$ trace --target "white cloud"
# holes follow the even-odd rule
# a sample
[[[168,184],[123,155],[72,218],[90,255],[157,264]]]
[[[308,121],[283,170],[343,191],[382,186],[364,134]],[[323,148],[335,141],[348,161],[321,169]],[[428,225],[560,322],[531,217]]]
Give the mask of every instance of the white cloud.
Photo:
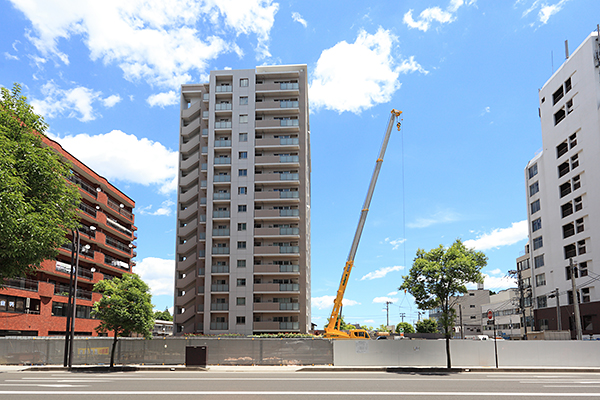
[[[156,211],[151,211],[152,205],[137,209],[137,212],[142,215],[163,216],[170,216],[173,211],[172,207],[175,203],[171,200],[164,200],[161,205]]]
[[[406,242],[406,239],[400,238],[394,240],[388,239],[390,238],[385,238],[385,242],[390,244],[393,246],[392,249],[393,250],[397,250],[402,243]]]
[[[364,320],[363,322],[368,323],[374,323],[374,320],[370,319],[366,319],[368,320]]]
[[[377,297],[373,299],[373,303],[380,303],[393,302],[391,303],[398,301],[398,299],[397,298],[387,297]]]
[[[447,210],[436,213],[428,218],[417,218],[415,222],[405,224],[410,228],[425,228],[435,224],[446,223],[454,222],[459,220],[460,216],[456,213],[452,211]]]
[[[137,274],[150,286],[152,295],[172,295],[173,293],[175,270],[175,260],[170,260],[151,257],[146,257],[137,263],[137,265],[133,268],[133,272]]]
[[[108,97],[103,99],[102,100],[102,101],[105,107],[110,108],[112,107],[121,101],[123,99],[119,96],[121,95],[112,95]]]
[[[81,0],[74,3],[60,0],[46,0],[42,2],[19,0],[11,0],[15,7],[24,13],[31,22],[34,30],[26,35],[43,56],[54,56],[69,65],[69,56],[59,49],[61,41],[76,37],[87,46],[93,61],[100,60],[106,64],[114,64],[121,68],[126,79],[131,81],[144,80],[150,84],[174,88],[193,79],[191,72],[204,73],[210,61],[223,53],[232,51],[241,54],[241,50],[235,43],[235,38],[240,35],[255,35],[257,39],[256,51],[261,58],[268,56],[269,35],[279,5],[269,0],[131,0],[127,1],[107,0],[100,2],[92,0]]]
[[[546,24],[551,16],[557,13],[562,9],[564,5],[568,0],[562,0],[557,3],[552,5],[543,4],[540,10],[538,16],[539,20],[542,24]]]
[[[406,74],[406,73],[419,72],[426,75],[430,72],[426,70],[419,64],[414,60],[414,56],[410,56],[408,60],[403,60],[399,68],[399,72]]]
[[[301,15],[297,12],[292,12],[292,19],[296,22],[300,23],[301,24],[306,28],[307,27],[307,23],[305,19],[303,19]]]
[[[45,98],[42,100],[32,99],[31,103],[36,112],[47,118],[53,118],[59,115],[66,113],[69,118],[76,118],[83,122],[94,120],[97,116],[93,108],[92,103],[100,99],[101,92],[97,91],[81,86],[70,89],[60,89],[52,80],[42,86],[41,91]]]
[[[473,248],[476,250],[485,250],[513,244],[528,238],[528,231],[527,220],[512,223],[510,227],[506,228],[499,228],[495,229],[491,232],[480,235],[477,239],[464,241],[464,245],[469,248]]]
[[[483,274],[484,278],[484,289],[500,290],[517,287],[517,281],[513,278],[506,276],[497,276],[493,277],[487,274]],[[477,284],[470,283],[466,285],[467,289],[473,290],[477,288]]]
[[[19,60],[19,57],[15,55],[13,55],[7,52],[4,52],[4,55],[6,59],[11,60]]]
[[[314,69],[310,89],[311,106],[317,109],[324,108],[341,113],[345,111],[357,113],[372,107],[376,104],[389,102],[393,94],[402,86],[398,80],[399,74],[412,72],[415,67],[418,72],[420,67],[412,58],[398,66],[392,54],[392,48],[397,39],[390,31],[379,28],[377,32],[372,35],[361,29],[355,43],[339,42],[334,46],[322,52]]]
[[[165,194],[176,191],[178,163],[178,152],[166,148],[160,143],[144,138],[139,139],[134,135],[130,135],[118,130],[114,130],[109,133],[91,136],[86,134],[54,138],[67,150],[99,174],[112,181],[128,182],[146,185],[157,185],[160,192]]]
[[[464,5],[470,5],[474,4],[476,0],[473,0],[466,2],[462,0],[451,0],[446,10],[443,10],[438,6],[427,8],[420,13],[417,21],[413,17],[413,10],[411,9],[403,15],[403,22],[411,28],[420,30],[426,32],[431,26],[433,22],[437,22],[441,24],[449,23],[453,22],[456,18],[454,15],[459,8]]]
[[[388,292],[387,296],[394,296],[398,295],[399,292],[398,291],[394,291],[389,293]]]
[[[498,268],[495,269],[491,271],[489,271],[489,274],[494,275],[501,275],[502,273],[502,271]]]
[[[393,266],[391,267],[384,267],[368,273],[361,278],[360,280],[371,280],[385,277],[388,273],[396,271],[400,271],[404,269],[404,267],[402,266]]]
[[[320,309],[332,309],[334,304],[335,296],[325,295],[324,296],[311,298],[311,306]],[[350,306],[359,305],[360,303],[356,301],[344,298],[342,301],[343,306]]]
[[[163,108],[169,105],[179,104],[179,94],[172,90],[170,91],[151,95],[147,99],[147,101],[150,106],[159,106]]]

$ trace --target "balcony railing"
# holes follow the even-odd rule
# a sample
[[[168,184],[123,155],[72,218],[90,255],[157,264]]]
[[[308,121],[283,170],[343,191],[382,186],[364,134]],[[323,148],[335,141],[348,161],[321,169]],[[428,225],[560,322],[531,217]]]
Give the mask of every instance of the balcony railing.
[[[132,231],[124,226],[118,223],[117,221],[107,217],[107,224],[113,228],[125,234],[130,236],[132,235]]]
[[[69,290],[69,285],[62,284],[58,283],[55,284],[54,293],[55,295],[66,296],[68,296]],[[85,300],[92,300],[92,292],[90,291],[84,290],[80,288],[77,288],[76,293],[76,298],[82,299]]]
[[[82,244],[82,245],[79,246],[79,254],[85,256],[85,257],[94,258],[95,251],[92,250],[84,247],[86,246]],[[72,242],[68,242],[64,244],[60,247],[68,251],[73,252],[73,247]]]
[[[280,180],[299,180],[299,174],[297,173],[284,173],[280,174]]]
[[[299,323],[297,322],[279,322],[279,329],[284,330],[298,330],[299,328]]]
[[[202,114],[202,118],[206,119],[207,118],[209,117],[209,112],[207,111],[203,111]]]
[[[228,247],[212,247],[212,254],[230,254],[230,248]]]
[[[282,119],[284,120],[280,120],[280,126],[284,127],[287,126],[299,126],[299,120],[297,119]]]
[[[232,86],[230,85],[217,85],[215,88],[215,92],[219,93],[223,93],[232,92]]]
[[[279,303],[279,310],[284,310],[288,311],[295,310],[299,310],[299,303]]]
[[[216,210],[218,211],[213,211],[213,218],[229,218],[230,216],[230,211],[228,210]]]
[[[203,100],[205,101],[209,101],[209,95],[208,93],[204,93],[203,96]]]
[[[298,272],[299,272],[299,265],[280,265],[279,268],[279,272],[287,273]]]
[[[230,140],[216,140],[215,143],[215,147],[231,147],[232,143],[232,141]],[[231,127],[231,122],[229,122],[229,127]]]
[[[206,256],[206,251],[203,249],[199,250],[198,251],[198,257],[201,258]]]
[[[229,266],[227,265],[215,265],[211,267],[211,272],[214,273],[229,273]]]
[[[202,131],[202,136],[208,136],[208,130],[207,128],[203,128]]]
[[[202,180],[200,183],[200,187],[202,188],[206,188],[207,186],[207,182],[206,180]]]
[[[232,122],[230,121],[218,121],[216,122],[215,123],[215,129],[231,129],[232,125]]]
[[[214,159],[214,164],[217,165],[231,164],[231,158],[229,157],[218,157]]]
[[[298,90],[299,88],[298,83],[280,83],[280,89],[283,90]]]
[[[211,322],[210,327],[211,330],[228,330],[228,323],[226,322]]]
[[[95,218],[97,214],[95,209],[89,206],[84,203],[80,203],[79,205],[79,209],[83,211],[85,213]]]
[[[280,235],[299,235],[299,228],[295,228],[291,227],[293,228],[280,228]]]
[[[279,246],[279,252],[280,254],[299,253],[299,246]]]
[[[207,239],[206,238],[206,232],[200,232],[198,235],[198,239],[203,240]]]
[[[105,258],[105,264],[120,268],[125,270],[129,270],[130,269],[129,264],[125,262],[105,254],[104,256]]]
[[[207,154],[208,150],[208,146],[202,146],[201,149],[201,154]]]
[[[232,104],[230,103],[219,103],[215,104],[215,110],[218,111],[228,110],[232,110]]]
[[[214,182],[230,182],[231,180],[231,176],[229,175],[215,175],[214,178]]]
[[[112,247],[122,251],[126,253],[131,254],[131,248],[127,245],[124,244],[119,241],[107,236],[105,242],[108,245]]]
[[[288,192],[281,191],[279,196],[281,197],[279,198],[299,198],[299,192],[297,191],[286,191]]]
[[[71,270],[71,264],[65,263],[60,261],[56,261],[56,263],[55,270],[61,272],[65,273],[70,274]],[[77,273],[78,277],[81,277],[89,280],[93,279],[93,275],[92,271],[79,266],[78,270],[77,268]]]
[[[201,214],[199,218],[200,222],[206,222],[206,214]]]
[[[81,225],[79,228],[79,232],[91,238],[95,238],[95,230],[89,229],[91,228],[85,225]]]
[[[286,209],[282,210],[279,210],[279,215],[282,217],[299,216],[299,209]]]
[[[228,229],[213,229],[213,236],[229,236],[230,234],[230,230]]]
[[[112,209],[119,212],[120,214],[125,216],[129,219],[133,219],[133,214],[127,210],[123,207],[109,199],[107,201],[107,205]]]
[[[212,284],[211,287],[211,291],[214,292],[228,292],[229,290],[229,285],[227,284]]]
[[[227,303],[211,303],[211,311],[228,311],[229,309],[229,304]]]
[[[293,156],[280,156],[280,163],[298,163],[299,161],[299,156],[295,155],[291,155]]]
[[[299,284],[280,284],[280,291],[299,291]]]
[[[38,281],[22,278],[20,279],[7,279],[4,283],[6,287],[38,292]]]
[[[216,200],[230,200],[231,196],[231,194],[229,193],[214,193],[213,195],[213,199]]]
[[[201,171],[206,171],[207,169],[207,165],[209,164],[205,163],[201,163]]]
[[[297,138],[280,138],[280,145],[299,145],[299,139]]]
[[[280,108],[298,108],[299,106],[299,102],[297,101],[280,101]]]
[[[78,185],[86,192],[92,196],[92,197],[97,198],[97,191],[92,186],[88,184],[79,177],[79,176],[75,175],[71,175],[68,177],[69,181],[70,181]]]
[[[205,268],[198,268],[198,276],[204,276],[205,274]]]
[[[205,197],[201,197],[200,200],[200,204],[202,205],[206,205],[207,203],[207,198]]]

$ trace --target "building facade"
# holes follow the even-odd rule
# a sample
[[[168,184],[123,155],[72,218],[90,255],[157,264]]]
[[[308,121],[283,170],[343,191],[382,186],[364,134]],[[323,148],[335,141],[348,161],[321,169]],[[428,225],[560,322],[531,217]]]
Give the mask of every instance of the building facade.
[[[600,47],[598,33],[594,32],[572,53],[539,91],[540,111],[543,151],[531,160],[525,169],[526,192],[528,203],[528,213],[531,274],[536,330],[558,330],[557,305],[558,300],[562,329],[570,329],[575,338],[575,330],[572,283],[571,262],[575,264],[575,278],[577,297],[580,303],[583,336],[600,334],[600,289],[596,288],[600,269],[600,262],[594,258],[600,249],[600,164],[598,157],[600,150]],[[558,297],[549,297],[558,292]]]
[[[192,333],[216,334],[227,333],[307,332],[310,328],[310,138],[306,65],[268,66],[245,70],[211,71],[209,83],[182,86],[176,258],[174,330],[177,334]]]
[[[481,306],[482,322],[482,333],[490,337],[494,337],[494,322],[495,324],[496,337],[501,337],[507,339],[520,339],[523,337],[521,329],[521,325],[522,315],[519,307],[520,299],[520,294],[518,289],[510,288],[489,296],[489,303]],[[492,310],[493,319],[490,325],[487,312]]]
[[[482,335],[482,318],[481,309],[482,305],[490,303],[490,291],[483,288],[483,284],[478,284],[478,290],[470,290],[462,296],[454,297],[450,297],[450,303],[455,312],[455,316],[453,338],[459,339],[463,339],[467,336]],[[429,317],[438,320],[441,316],[441,311],[437,309],[429,312]],[[444,332],[440,327],[439,332]]]
[[[79,207],[80,223],[80,247],[76,304],[75,335],[97,336],[95,329],[100,323],[90,316],[93,303],[101,298],[100,294],[92,291],[93,285],[100,280],[120,277],[124,273],[130,272],[135,263],[132,259],[136,256],[135,248],[136,230],[133,211],[135,204],[131,199],[66,151],[57,143],[46,137],[42,137],[44,145],[52,147],[64,159],[71,164],[72,174],[69,180],[74,184],[78,185],[81,198]],[[61,247],[55,259],[43,261],[35,276],[31,276],[26,279],[15,279],[7,281],[7,288],[0,291],[0,336],[42,336],[65,335],[67,304],[71,266],[72,236],[68,235],[70,242]]]
[[[518,257],[516,261],[517,269],[517,279],[520,299],[518,304],[521,309],[521,319],[520,317],[521,332],[520,337],[524,338],[527,332],[535,331],[535,327],[532,296],[531,281],[531,257],[528,243],[522,255]]]

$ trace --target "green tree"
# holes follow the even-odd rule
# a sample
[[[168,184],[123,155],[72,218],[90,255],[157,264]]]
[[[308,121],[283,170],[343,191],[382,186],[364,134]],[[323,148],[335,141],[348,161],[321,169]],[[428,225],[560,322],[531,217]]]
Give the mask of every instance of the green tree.
[[[66,180],[70,173],[69,167],[53,149],[42,145],[41,137],[48,127],[41,116],[35,114],[25,97],[21,95],[21,87],[15,83],[12,90],[0,87],[0,285],[1,289],[7,279],[22,277],[35,272],[43,260],[56,257],[58,247],[67,242],[66,236],[69,230],[78,226],[77,206],[79,202],[79,194],[77,188]]]
[[[154,318],[155,320],[168,321],[173,321],[173,317],[170,313],[167,308],[163,311],[155,311],[154,314]]]
[[[154,314],[148,285],[136,274],[125,274],[120,278],[115,278],[111,280],[102,280],[94,285],[93,290],[99,292],[104,296],[93,305],[92,316],[102,321],[96,329],[99,333],[106,333],[113,330],[114,338],[111,351],[110,368],[114,367],[114,358],[117,341],[119,336],[128,336],[133,333],[138,333],[146,338],[150,338],[154,323]]]
[[[424,310],[439,309],[441,315],[439,321],[446,339],[446,347],[447,367],[451,369],[450,342],[451,331],[454,324],[455,316],[454,304],[458,295],[467,293],[466,283],[483,283],[483,276],[480,271],[487,263],[487,258],[484,253],[466,248],[459,238],[449,248],[445,248],[441,245],[427,252],[422,249],[417,250],[416,257],[408,275],[403,277],[404,281],[399,289],[406,289],[414,298],[419,309]]]
[[[346,323],[343,316],[338,316],[338,320],[341,320],[339,329],[343,331],[346,330],[356,329],[356,326],[349,324]],[[324,330],[327,327],[329,322],[329,318],[328,317],[327,321],[324,326]],[[336,325],[336,330],[337,328],[337,323]]]
[[[401,322],[397,324],[396,329],[395,328],[396,333],[400,333],[400,328],[402,328],[404,334],[413,333],[415,332],[413,325],[407,322]]]
[[[438,328],[437,323],[434,319],[431,319],[427,318],[417,322],[416,327],[416,331],[419,333],[436,333],[438,332]]]

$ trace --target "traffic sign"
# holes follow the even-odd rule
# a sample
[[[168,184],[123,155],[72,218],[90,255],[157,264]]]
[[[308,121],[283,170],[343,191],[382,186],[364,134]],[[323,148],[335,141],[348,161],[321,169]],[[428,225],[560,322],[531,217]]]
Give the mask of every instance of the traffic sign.
[[[489,320],[493,319],[493,313],[490,309],[489,311],[488,309],[487,316]]]

